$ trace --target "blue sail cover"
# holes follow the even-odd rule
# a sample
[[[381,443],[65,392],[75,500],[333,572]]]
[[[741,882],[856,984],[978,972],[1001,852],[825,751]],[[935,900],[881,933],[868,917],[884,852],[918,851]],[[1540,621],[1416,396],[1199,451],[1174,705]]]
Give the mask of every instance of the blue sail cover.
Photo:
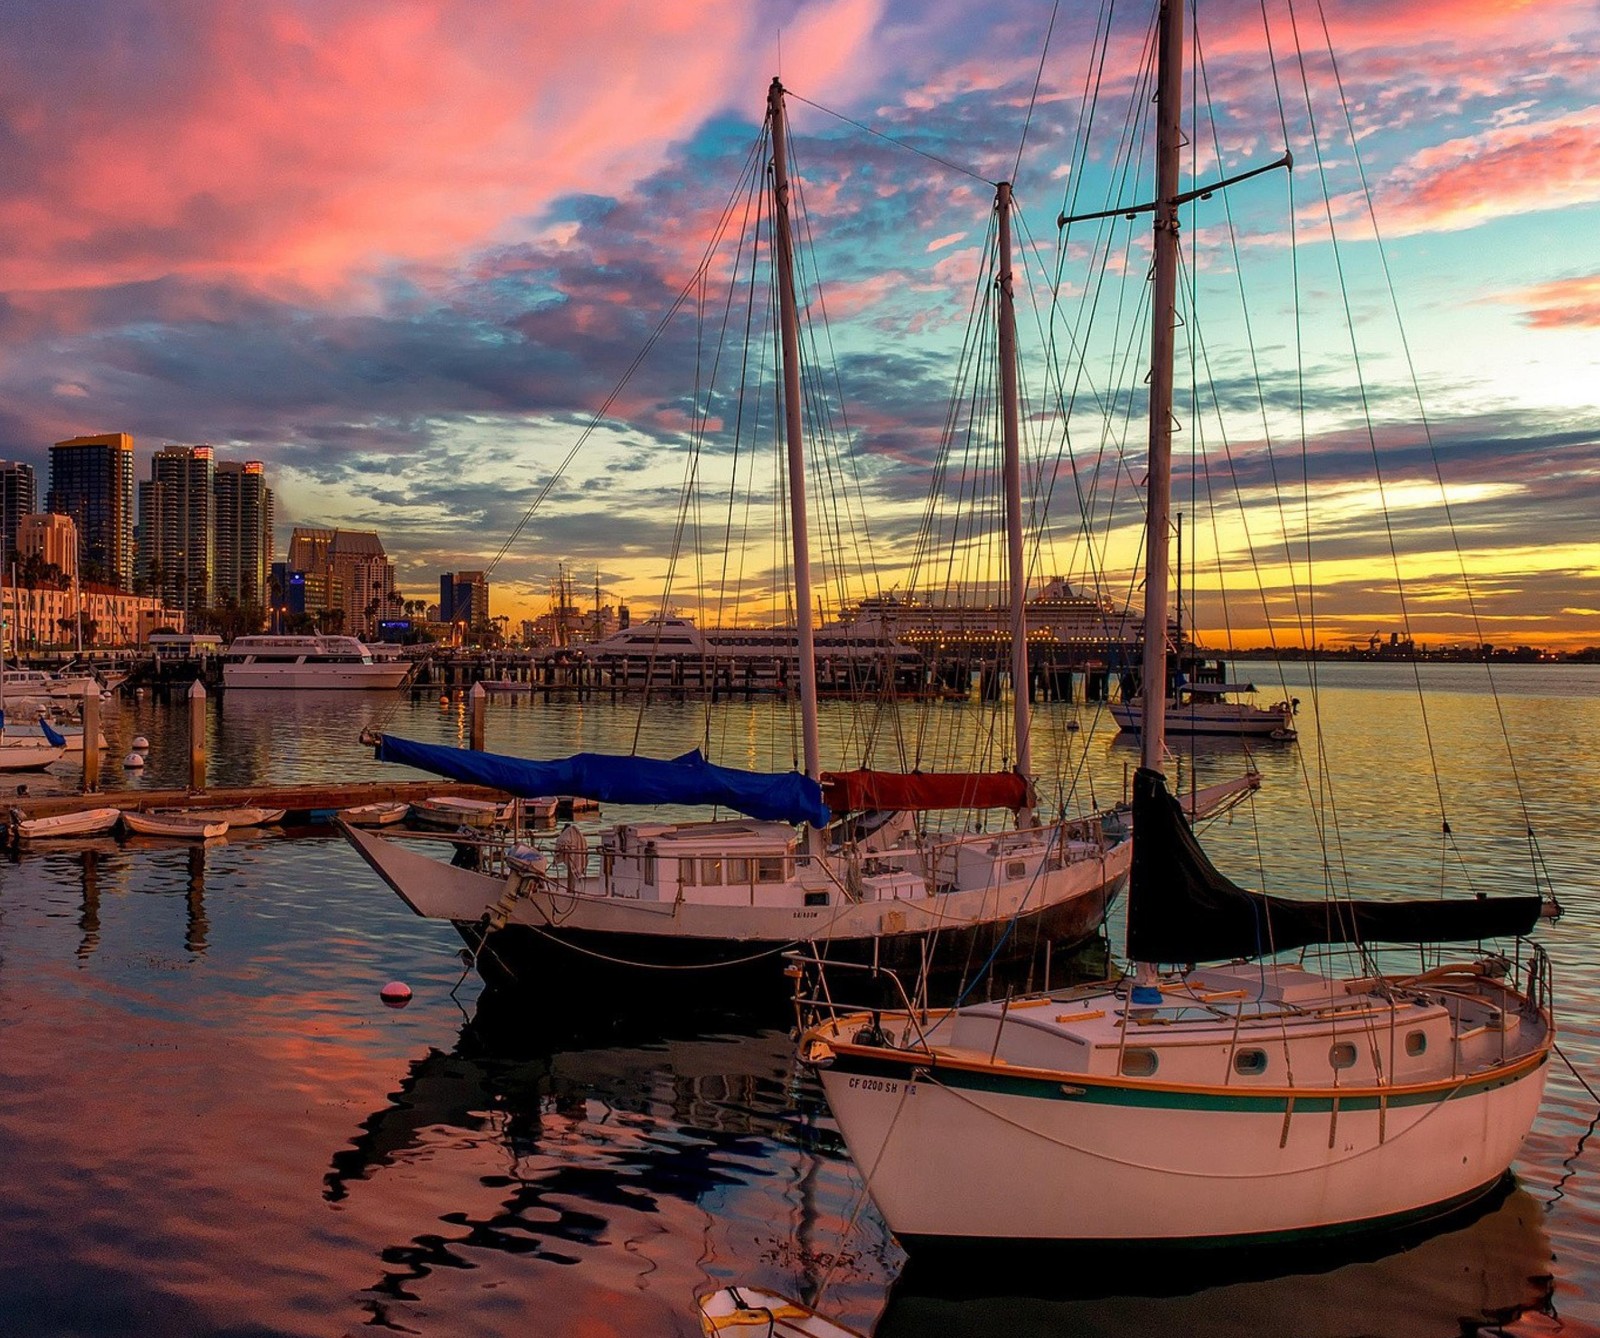
[[[53,729],[47,720],[41,717],[39,722],[43,735],[52,746],[61,747],[66,745],[66,737]],[[3,719],[0,719],[0,728],[3,728]]]
[[[577,796],[624,804],[720,805],[754,818],[826,826],[830,817],[818,783],[797,772],[752,773],[710,764],[698,750],[670,760],[586,752],[556,760],[536,760],[423,743],[385,735],[376,746],[377,760],[403,764],[468,783],[482,784],[522,798],[556,795]]]

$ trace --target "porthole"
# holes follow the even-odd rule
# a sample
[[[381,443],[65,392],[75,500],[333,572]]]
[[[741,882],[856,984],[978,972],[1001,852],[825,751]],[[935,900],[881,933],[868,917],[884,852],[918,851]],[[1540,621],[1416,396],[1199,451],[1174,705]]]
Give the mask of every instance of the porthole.
[[[1147,1048],[1131,1048],[1124,1051],[1121,1068],[1124,1075],[1134,1077],[1149,1077],[1154,1075],[1158,1066],[1158,1057],[1155,1051]]]
[[[1416,1057],[1423,1055],[1427,1048],[1427,1035],[1421,1031],[1412,1031],[1407,1034],[1405,1041],[1405,1048],[1407,1056]]]
[[[1267,1069],[1267,1053],[1260,1049],[1242,1049],[1236,1052],[1234,1059],[1234,1068],[1237,1073],[1244,1076],[1253,1076],[1265,1073]]]
[[[1027,863],[1022,860],[1011,860],[1006,863],[1006,878],[1011,881],[1021,880],[1027,876]]]
[[[1357,1057],[1357,1051],[1354,1043],[1340,1042],[1330,1046],[1330,1064],[1333,1069],[1338,1070],[1347,1069],[1355,1065]]]

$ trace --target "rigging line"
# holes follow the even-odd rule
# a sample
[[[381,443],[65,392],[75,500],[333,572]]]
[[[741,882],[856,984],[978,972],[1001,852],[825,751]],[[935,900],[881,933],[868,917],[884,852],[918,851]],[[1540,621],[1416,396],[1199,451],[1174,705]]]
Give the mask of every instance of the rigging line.
[[[1035,111],[1051,39],[1058,14],[1060,0],[1053,0],[1052,8],[1028,105],[1018,143],[1017,152],[1010,179],[1015,182],[1020,172],[1020,166],[1033,115]]]
[[[1380,228],[1373,196],[1321,0],[1316,7],[1339,100],[1374,239],[1377,258],[1385,281],[1418,412],[1440,495],[1441,505],[1458,563],[1464,592],[1479,646],[1486,643],[1474,589],[1467,570],[1454,514],[1446,491],[1442,465],[1418,378],[1407,332],[1401,316],[1398,295]],[[1525,826],[1532,836],[1532,821],[1492,663],[1485,657],[1484,666]]]
[[[616,384],[593,415],[559,466],[546,481],[485,570],[486,576],[492,574],[520,537],[536,511],[562,477],[584,444],[598,429],[635,373],[661,339],[674,317],[693,294],[703,272],[708,270],[730,220],[736,203],[744,194],[743,183],[758,161],[765,135],[764,128],[752,144],[733,190],[716,223],[698,266],[652,331],[645,344],[630,362]]]
[[[1291,28],[1295,35],[1300,76],[1323,193],[1323,203],[1333,258],[1340,282],[1340,289],[1367,441],[1373,461],[1374,472],[1402,620],[1408,639],[1415,645],[1393,519],[1387,504],[1387,487],[1382,469],[1371,405],[1362,369],[1355,320],[1345,279],[1343,254],[1340,247],[1327,178],[1327,168],[1311,103],[1310,82],[1304,51],[1300,44],[1293,0],[1288,5]],[[1431,766],[1441,822],[1448,824],[1445,798],[1425,695],[1422,688],[1420,663],[1413,653],[1411,662],[1423,732]]]
[[[803,96],[786,87],[785,92],[792,100],[802,103],[876,138],[904,151],[915,154],[954,172],[993,187],[997,184],[981,174],[896,138]]]

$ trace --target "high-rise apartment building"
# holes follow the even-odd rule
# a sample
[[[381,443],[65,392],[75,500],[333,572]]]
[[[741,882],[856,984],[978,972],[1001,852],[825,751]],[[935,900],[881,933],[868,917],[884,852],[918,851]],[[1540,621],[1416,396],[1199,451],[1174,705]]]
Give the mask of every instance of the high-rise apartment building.
[[[38,511],[36,474],[31,466],[21,462],[0,461],[0,563],[10,564],[16,556],[17,538],[23,518]]]
[[[139,518],[136,571],[139,581],[170,606],[184,609],[192,615],[213,605],[215,570],[214,535],[214,453],[209,445],[164,447],[153,455],[150,480],[139,485]]]
[[[133,438],[124,432],[74,437],[54,444],[50,450],[48,511],[72,517],[78,529],[80,574],[85,581],[98,581],[121,588],[130,588],[134,573],[135,539]]]
[[[217,462],[214,475],[215,519],[215,589],[219,603],[233,602],[242,608],[265,609],[269,603],[268,576],[273,564],[273,493],[266,485],[263,467],[260,461]]]

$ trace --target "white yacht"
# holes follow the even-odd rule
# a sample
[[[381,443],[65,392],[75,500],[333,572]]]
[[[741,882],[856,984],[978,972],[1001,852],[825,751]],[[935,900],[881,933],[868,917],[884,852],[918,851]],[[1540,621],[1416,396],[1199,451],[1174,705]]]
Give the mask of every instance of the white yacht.
[[[223,658],[223,680],[225,688],[286,689],[393,689],[402,685],[412,670],[408,661],[377,661],[360,639],[350,636],[294,635],[252,635],[237,638],[228,646]]]

